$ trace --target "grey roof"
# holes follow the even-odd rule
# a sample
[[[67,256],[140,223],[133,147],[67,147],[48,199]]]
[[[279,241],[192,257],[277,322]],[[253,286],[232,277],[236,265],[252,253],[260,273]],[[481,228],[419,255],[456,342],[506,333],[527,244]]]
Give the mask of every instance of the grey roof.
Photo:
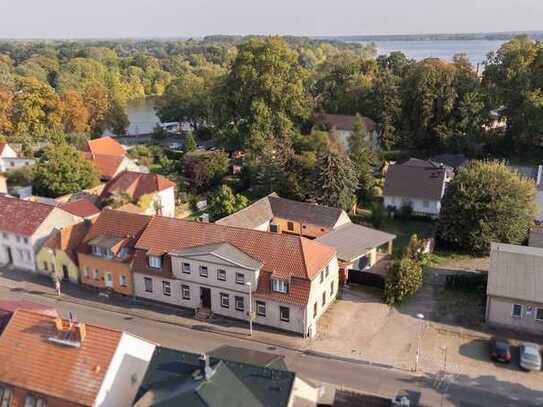
[[[529,246],[534,247],[543,248],[543,226],[537,226],[533,228],[532,228],[529,235]]]
[[[242,228],[253,229],[265,223],[270,221],[273,217],[271,206],[268,197],[277,195],[274,193],[259,200],[258,200],[249,206],[233,214],[216,221],[217,224],[240,227]]]
[[[215,349],[209,353],[209,356],[213,358],[235,362],[249,364],[262,367],[268,367],[281,370],[288,370],[284,360],[284,356],[272,353],[252,350],[225,345]]]
[[[442,154],[436,155],[431,157],[430,160],[436,163],[441,163],[447,166],[451,167],[455,169],[465,166],[468,161],[467,157],[463,154]]]
[[[183,249],[174,250],[169,254],[183,257],[198,256],[211,254],[230,261],[248,269],[255,270],[261,268],[263,264],[259,261],[251,257],[247,254],[228,242],[218,242],[209,244],[199,245]]]
[[[390,165],[385,176],[384,195],[427,200],[440,200],[443,194],[448,168],[437,163],[413,158],[405,162]]]
[[[519,176],[530,179],[539,184],[541,180],[541,176],[542,168],[541,166],[527,166],[511,165],[507,165],[512,171],[516,172]]]
[[[198,354],[178,351],[172,349],[157,347],[136,397],[135,407],[178,407],[183,406],[200,407],[286,407],[290,399],[296,374],[292,372],[261,367],[248,364],[210,358],[210,365],[214,373],[208,379],[204,378],[200,369]]]
[[[384,232],[352,223],[347,223],[317,238],[318,241],[329,246],[336,248],[338,258],[343,261],[351,261],[366,254],[368,250],[375,248],[395,239],[395,235]]]
[[[311,203],[295,201],[279,197],[276,193],[272,193],[249,206],[236,213],[219,220],[215,223],[230,226],[234,226],[253,229],[276,217],[303,223],[326,227],[334,227],[338,221],[343,212],[341,209],[323,206]]]

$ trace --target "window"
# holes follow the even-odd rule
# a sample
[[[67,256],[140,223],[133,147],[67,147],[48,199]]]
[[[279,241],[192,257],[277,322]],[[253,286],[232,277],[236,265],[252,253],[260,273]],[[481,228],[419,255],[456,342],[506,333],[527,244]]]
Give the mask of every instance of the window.
[[[320,283],[323,283],[324,281],[324,277],[325,271],[323,271],[325,270],[321,271],[320,276]]]
[[[5,240],[9,239],[8,238],[8,234],[4,232],[3,231],[2,235]]]
[[[96,246],[92,245],[94,246],[91,246],[91,251],[93,255],[98,256],[102,256],[102,252],[100,247]]]
[[[168,281],[162,281],[163,293],[164,296],[171,296],[171,283]]]
[[[277,292],[286,293],[288,292],[288,282],[284,280],[280,280],[274,279],[272,281],[272,290]]]
[[[144,278],[144,283],[145,291],[151,293],[153,292],[153,282],[151,278],[147,277]]]
[[[324,306],[326,303],[326,292],[323,292],[322,295],[322,305]]]
[[[515,318],[521,318],[522,316],[522,305],[518,304],[513,304],[512,309],[512,317]]]
[[[288,307],[280,306],[280,320],[285,322],[289,322],[290,314],[290,310]]]
[[[26,250],[23,252],[25,252],[26,260],[29,262],[31,262],[31,255],[30,251]]]
[[[25,401],[24,407],[46,407],[47,404],[45,399],[44,398],[32,395],[31,396],[30,394],[26,396]]]
[[[84,278],[88,278],[89,276],[89,268],[87,267],[86,266],[83,270],[83,276]]]
[[[222,281],[226,281],[226,271],[222,269],[218,269],[217,272],[217,280]]]
[[[157,256],[149,256],[148,259],[148,263],[151,268],[160,268],[161,266],[161,257]]]
[[[276,224],[270,224],[270,232],[274,233],[278,233],[278,225]]]
[[[313,318],[315,319],[317,317],[318,307],[318,302],[316,302],[314,303],[313,312]]]
[[[325,277],[328,277],[329,275],[329,265],[327,265],[325,269]]]
[[[423,202],[423,206],[424,208],[428,208],[429,206],[429,201],[425,200]]]
[[[12,392],[11,389],[7,388],[3,386],[0,386],[0,407],[9,407],[9,406],[11,402],[11,396]]]
[[[331,281],[330,288],[330,295],[332,298],[334,291],[334,281]]]
[[[21,237],[18,235],[16,235],[16,239],[17,243],[20,243]]]
[[[25,244],[28,244],[28,238],[27,237],[23,237],[23,240]]]
[[[99,280],[99,270],[95,269],[94,272],[94,278],[95,280]]]
[[[43,266],[44,271],[48,271],[48,264],[49,263],[45,262],[44,261]]]
[[[224,293],[222,293],[220,294],[221,306],[224,308],[229,308],[229,295]]]
[[[294,227],[293,222],[287,222],[287,228],[289,231],[293,231],[294,229]]]
[[[266,303],[262,301],[256,301],[256,313],[257,315],[265,317],[266,315]]]
[[[120,283],[121,287],[127,287],[128,283],[127,285],[127,277],[124,275],[120,275]]]
[[[188,274],[190,274],[191,270],[191,266],[190,263],[183,263],[182,266],[182,272]]]
[[[122,257],[123,258],[128,256],[128,248],[125,247],[121,248],[121,249],[118,254],[118,257]]]
[[[187,285],[183,285],[181,286],[182,298],[186,300],[190,300],[190,287]]]
[[[235,296],[235,309],[238,311],[244,311],[244,298],[240,296]]]
[[[51,263],[50,266],[51,272],[52,272],[54,273],[56,268],[54,263]]]
[[[242,284],[246,283],[244,281],[244,274],[242,273],[236,273],[236,284],[244,285]]]
[[[206,266],[200,266],[200,276],[206,278],[208,277],[208,267]]]

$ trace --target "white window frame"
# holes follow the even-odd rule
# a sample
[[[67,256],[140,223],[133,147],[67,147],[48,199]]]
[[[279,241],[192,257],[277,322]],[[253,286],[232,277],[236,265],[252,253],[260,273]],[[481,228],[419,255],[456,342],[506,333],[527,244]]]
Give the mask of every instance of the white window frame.
[[[266,302],[262,301],[256,301],[256,315],[264,317],[266,316]]]
[[[186,300],[190,300],[190,286],[188,285],[182,285],[181,287],[182,299]]]
[[[164,296],[171,296],[171,282],[166,280],[163,280],[162,283],[162,291]]]
[[[330,297],[333,297],[334,291],[334,280],[332,280],[330,286]]]
[[[220,297],[221,307],[224,308],[229,308],[229,294],[225,293],[220,293]]]
[[[149,277],[144,277],[144,291],[150,293],[154,292],[153,291],[153,279]],[[149,282],[149,286],[148,284]]]
[[[204,266],[200,265],[199,268],[199,273],[200,277],[208,278],[209,274],[209,270],[207,266]]]
[[[99,270],[98,269],[94,269],[93,272],[94,281],[95,280],[99,280],[100,276],[99,274]]]
[[[325,268],[325,277],[328,277],[329,275],[329,266],[328,264]]]
[[[9,407],[11,404],[13,392],[12,389],[6,386],[2,385],[0,385],[0,407]]]
[[[320,283],[322,284],[324,281],[325,274],[325,270],[322,270],[320,274]]]
[[[182,273],[189,274],[191,273],[191,264],[189,263],[183,262],[182,265]]]
[[[128,281],[127,277],[123,274],[122,273],[119,277],[119,283],[121,287],[127,287],[128,285]]]
[[[279,309],[280,316],[280,320],[283,322],[290,322],[290,308],[285,306],[280,306]],[[286,319],[283,315],[283,311],[287,310],[287,316]]]
[[[515,319],[522,319],[523,309],[524,311],[524,306],[521,304],[512,304],[511,317]],[[520,313],[519,315],[515,315],[515,308],[516,306],[520,307]]]
[[[326,304],[327,295],[326,297],[326,291],[323,291],[322,296],[322,306],[324,307]]]
[[[244,297],[242,296],[235,296],[235,309],[242,312],[245,310]],[[240,305],[241,303],[241,307]]]
[[[128,248],[124,247],[122,247],[119,252],[118,255],[118,257],[124,258],[128,256],[129,253]]]
[[[244,285],[245,283],[245,275],[242,273],[237,272],[236,275],[236,284],[240,285]],[[240,278],[241,276],[241,280]]]
[[[273,291],[286,294],[287,292],[288,294],[288,282],[284,280],[276,279],[272,279],[272,291]]]
[[[159,269],[160,269],[162,265],[162,261],[161,257],[157,256],[148,256],[148,264],[150,268]]]
[[[226,281],[226,270],[222,269],[217,269],[217,280],[220,281]]]

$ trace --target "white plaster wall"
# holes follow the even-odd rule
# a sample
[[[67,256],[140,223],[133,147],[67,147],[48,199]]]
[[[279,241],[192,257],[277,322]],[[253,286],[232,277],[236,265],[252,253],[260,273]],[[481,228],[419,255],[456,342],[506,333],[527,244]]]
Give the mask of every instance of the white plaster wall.
[[[35,160],[31,159],[19,158],[0,158],[0,172],[8,172],[15,169],[27,166],[33,165],[35,161]]]
[[[12,233],[0,231],[0,264],[7,264],[9,260],[7,249],[8,247],[11,249],[13,265],[24,270],[34,271],[36,270],[35,263],[35,255],[32,242],[32,237],[17,235]],[[27,239],[27,243],[25,243],[25,238]]]
[[[128,406],[132,405],[138,390],[142,382],[148,366],[152,358],[155,349],[155,345],[126,333],[123,333],[103,381],[97,397],[94,406],[99,407],[107,407]]]
[[[384,207],[386,208],[390,206],[395,208],[398,210],[401,208],[406,200],[410,201],[410,204],[414,212],[436,217],[439,216],[441,208],[441,200],[426,200],[428,204],[426,208],[424,204],[425,201],[423,200],[411,198],[407,198],[384,195]]]
[[[162,216],[171,217],[175,217],[175,194],[174,189],[175,188],[171,187],[156,194],[156,199],[160,204],[162,208]]]

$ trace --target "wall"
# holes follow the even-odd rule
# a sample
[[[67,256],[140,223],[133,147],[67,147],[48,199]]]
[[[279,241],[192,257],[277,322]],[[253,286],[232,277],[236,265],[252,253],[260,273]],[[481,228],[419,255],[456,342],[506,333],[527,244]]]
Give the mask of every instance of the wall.
[[[162,208],[162,216],[171,217],[175,217],[175,192],[173,187],[165,190],[161,191],[157,194],[157,199],[160,203]]]
[[[386,208],[390,206],[394,207],[398,210],[404,205],[404,201],[409,201],[414,213],[417,213],[427,215],[434,217],[438,217],[440,212],[441,206],[441,201],[433,200],[424,200],[390,196],[386,195],[388,196],[384,196],[384,207]],[[427,201],[427,206],[423,205]]]
[[[15,169],[27,166],[33,165],[36,161],[32,159],[20,158],[0,158],[0,172],[8,172]]]
[[[317,322],[318,320],[334,300],[336,298],[339,286],[339,266],[337,257],[334,257],[329,264],[329,274],[321,284],[320,275],[326,269],[324,268],[312,278],[309,299],[306,310],[307,321],[306,328],[306,332],[311,327],[311,336],[315,336],[317,333]],[[322,296],[323,292],[326,292],[326,303],[324,307],[322,305]],[[317,314],[314,318],[314,305],[317,301]],[[331,282],[333,281],[334,289],[332,295],[330,294]]]
[[[98,288],[105,288],[105,272],[109,272],[112,273],[113,279],[113,285],[112,289],[116,292],[126,295],[133,295],[133,278],[129,263],[119,261],[113,258],[109,259],[104,257],[99,257],[88,254],[79,253],[78,255],[81,279],[81,283]],[[123,288],[120,284],[120,278],[121,274],[125,276],[127,280],[127,286]],[[99,271],[98,281],[94,277],[94,271],[95,269]],[[89,269],[86,277],[85,273],[85,269]]]
[[[71,402],[48,396],[41,395],[37,393],[29,392],[22,388],[14,388],[10,386],[6,386],[12,390],[12,398],[11,403],[9,407],[25,407],[25,399],[28,393],[29,394],[41,396],[46,399],[47,403],[47,407],[80,407],[84,405],[76,403]]]
[[[34,250],[31,237],[27,236],[18,235],[11,233],[0,231],[0,264],[6,264],[9,262],[9,258],[7,248],[10,248],[12,256],[12,264],[15,266],[24,270],[35,271],[35,259]]]
[[[42,247],[39,251],[36,257],[37,269],[38,273],[42,274],[49,277],[53,269],[51,265],[55,264],[55,269],[59,277],[63,279],[63,270],[62,266],[66,266],[68,270],[69,280],[76,285],[80,281],[79,270],[76,264],[74,264],[71,258],[63,251],[58,249],[54,251],[54,255],[51,253],[49,248]],[[45,269],[44,263],[48,263],[47,269]]]
[[[486,318],[488,323],[500,326],[504,326],[518,330],[539,334],[543,334],[543,321],[539,321],[535,319],[537,308],[543,308],[543,303],[531,302],[501,297],[489,296],[488,295],[487,302]],[[519,304],[523,305],[522,314],[521,318],[512,318],[512,310],[513,304]],[[530,316],[527,306],[532,307],[532,311]]]
[[[300,235],[303,230],[303,235],[311,238],[315,238],[320,236],[328,232],[332,228],[328,228],[316,225],[308,224],[304,223],[303,225],[297,222],[282,218],[274,217],[271,222],[271,223],[280,225],[280,232],[285,233]],[[288,222],[293,222],[293,230],[288,230]]]
[[[132,405],[138,390],[142,382],[148,366],[155,350],[155,345],[126,333],[123,333],[115,353],[111,361],[99,392],[96,399],[95,406],[99,407],[128,406]]]

